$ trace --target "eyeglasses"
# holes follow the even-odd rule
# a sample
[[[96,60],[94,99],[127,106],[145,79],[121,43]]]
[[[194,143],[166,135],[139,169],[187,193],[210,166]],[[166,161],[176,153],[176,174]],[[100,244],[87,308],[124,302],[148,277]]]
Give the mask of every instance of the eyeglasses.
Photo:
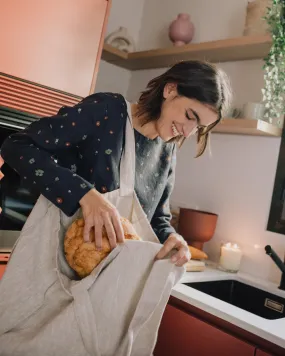
[[[203,150],[206,146],[206,144],[208,139],[208,135],[213,128],[221,121],[221,117],[219,117],[218,120],[207,126],[199,125],[197,127],[197,132],[196,130],[198,145],[200,142],[201,148],[204,147]],[[184,142],[186,138],[182,136],[180,136],[177,142],[178,142],[179,146],[180,148]]]
[[[207,126],[199,125],[197,127],[197,135],[201,137],[202,136],[203,136],[207,134],[220,122],[221,118],[220,118],[211,124]]]

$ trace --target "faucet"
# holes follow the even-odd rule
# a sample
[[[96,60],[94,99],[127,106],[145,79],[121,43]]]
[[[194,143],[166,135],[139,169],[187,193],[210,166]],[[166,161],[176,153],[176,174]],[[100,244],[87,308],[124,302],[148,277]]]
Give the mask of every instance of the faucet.
[[[281,280],[280,284],[278,288],[282,290],[285,290],[285,263],[283,262],[269,244],[265,248],[266,254],[268,254],[272,259],[280,270],[281,270],[282,274]]]

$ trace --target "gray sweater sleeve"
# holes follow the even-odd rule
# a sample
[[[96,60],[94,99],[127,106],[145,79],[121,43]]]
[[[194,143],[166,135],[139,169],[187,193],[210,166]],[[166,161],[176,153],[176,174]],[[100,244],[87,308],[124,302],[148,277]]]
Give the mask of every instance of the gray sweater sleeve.
[[[170,221],[172,217],[170,210],[170,196],[173,190],[175,178],[176,156],[176,145],[174,145],[172,156],[172,160],[170,168],[166,185],[161,198],[151,221],[152,228],[158,237],[161,243],[165,242],[171,233],[175,233],[175,229],[170,225]]]

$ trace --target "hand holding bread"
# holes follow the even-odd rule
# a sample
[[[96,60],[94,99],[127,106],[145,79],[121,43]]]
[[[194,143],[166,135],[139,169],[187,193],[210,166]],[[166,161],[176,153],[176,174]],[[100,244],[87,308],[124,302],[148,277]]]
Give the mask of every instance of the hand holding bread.
[[[81,198],[80,203],[82,210],[84,221],[85,221],[83,233],[84,239],[86,242],[89,240],[90,232],[94,232],[94,238],[93,240],[98,250],[102,249],[102,230],[104,229],[106,235],[109,241],[111,249],[115,248],[117,244],[124,241],[124,235],[119,213],[114,205],[110,202],[100,193],[94,188],[93,188]]]
[[[90,274],[95,267],[111,252],[111,248],[106,229],[103,225],[101,238],[102,242],[100,251],[97,249],[94,243],[95,236],[93,230],[90,231],[89,236],[90,242],[85,242],[84,237],[84,225],[85,227],[84,219],[78,219],[71,224],[66,233],[64,243],[64,250],[67,262],[72,269],[76,271],[79,276],[83,278]],[[126,219],[121,217],[120,222],[122,226],[124,239],[141,240],[137,234],[132,224]]]

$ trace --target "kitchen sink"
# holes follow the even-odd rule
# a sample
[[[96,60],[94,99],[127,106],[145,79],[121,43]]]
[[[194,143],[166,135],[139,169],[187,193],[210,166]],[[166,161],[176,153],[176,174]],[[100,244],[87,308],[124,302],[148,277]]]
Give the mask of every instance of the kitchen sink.
[[[284,318],[285,316],[285,298],[280,297],[273,294],[236,280],[220,280],[218,281],[197,282],[183,283],[183,284],[207,294],[244,310],[252,313],[263,318],[272,320]]]

